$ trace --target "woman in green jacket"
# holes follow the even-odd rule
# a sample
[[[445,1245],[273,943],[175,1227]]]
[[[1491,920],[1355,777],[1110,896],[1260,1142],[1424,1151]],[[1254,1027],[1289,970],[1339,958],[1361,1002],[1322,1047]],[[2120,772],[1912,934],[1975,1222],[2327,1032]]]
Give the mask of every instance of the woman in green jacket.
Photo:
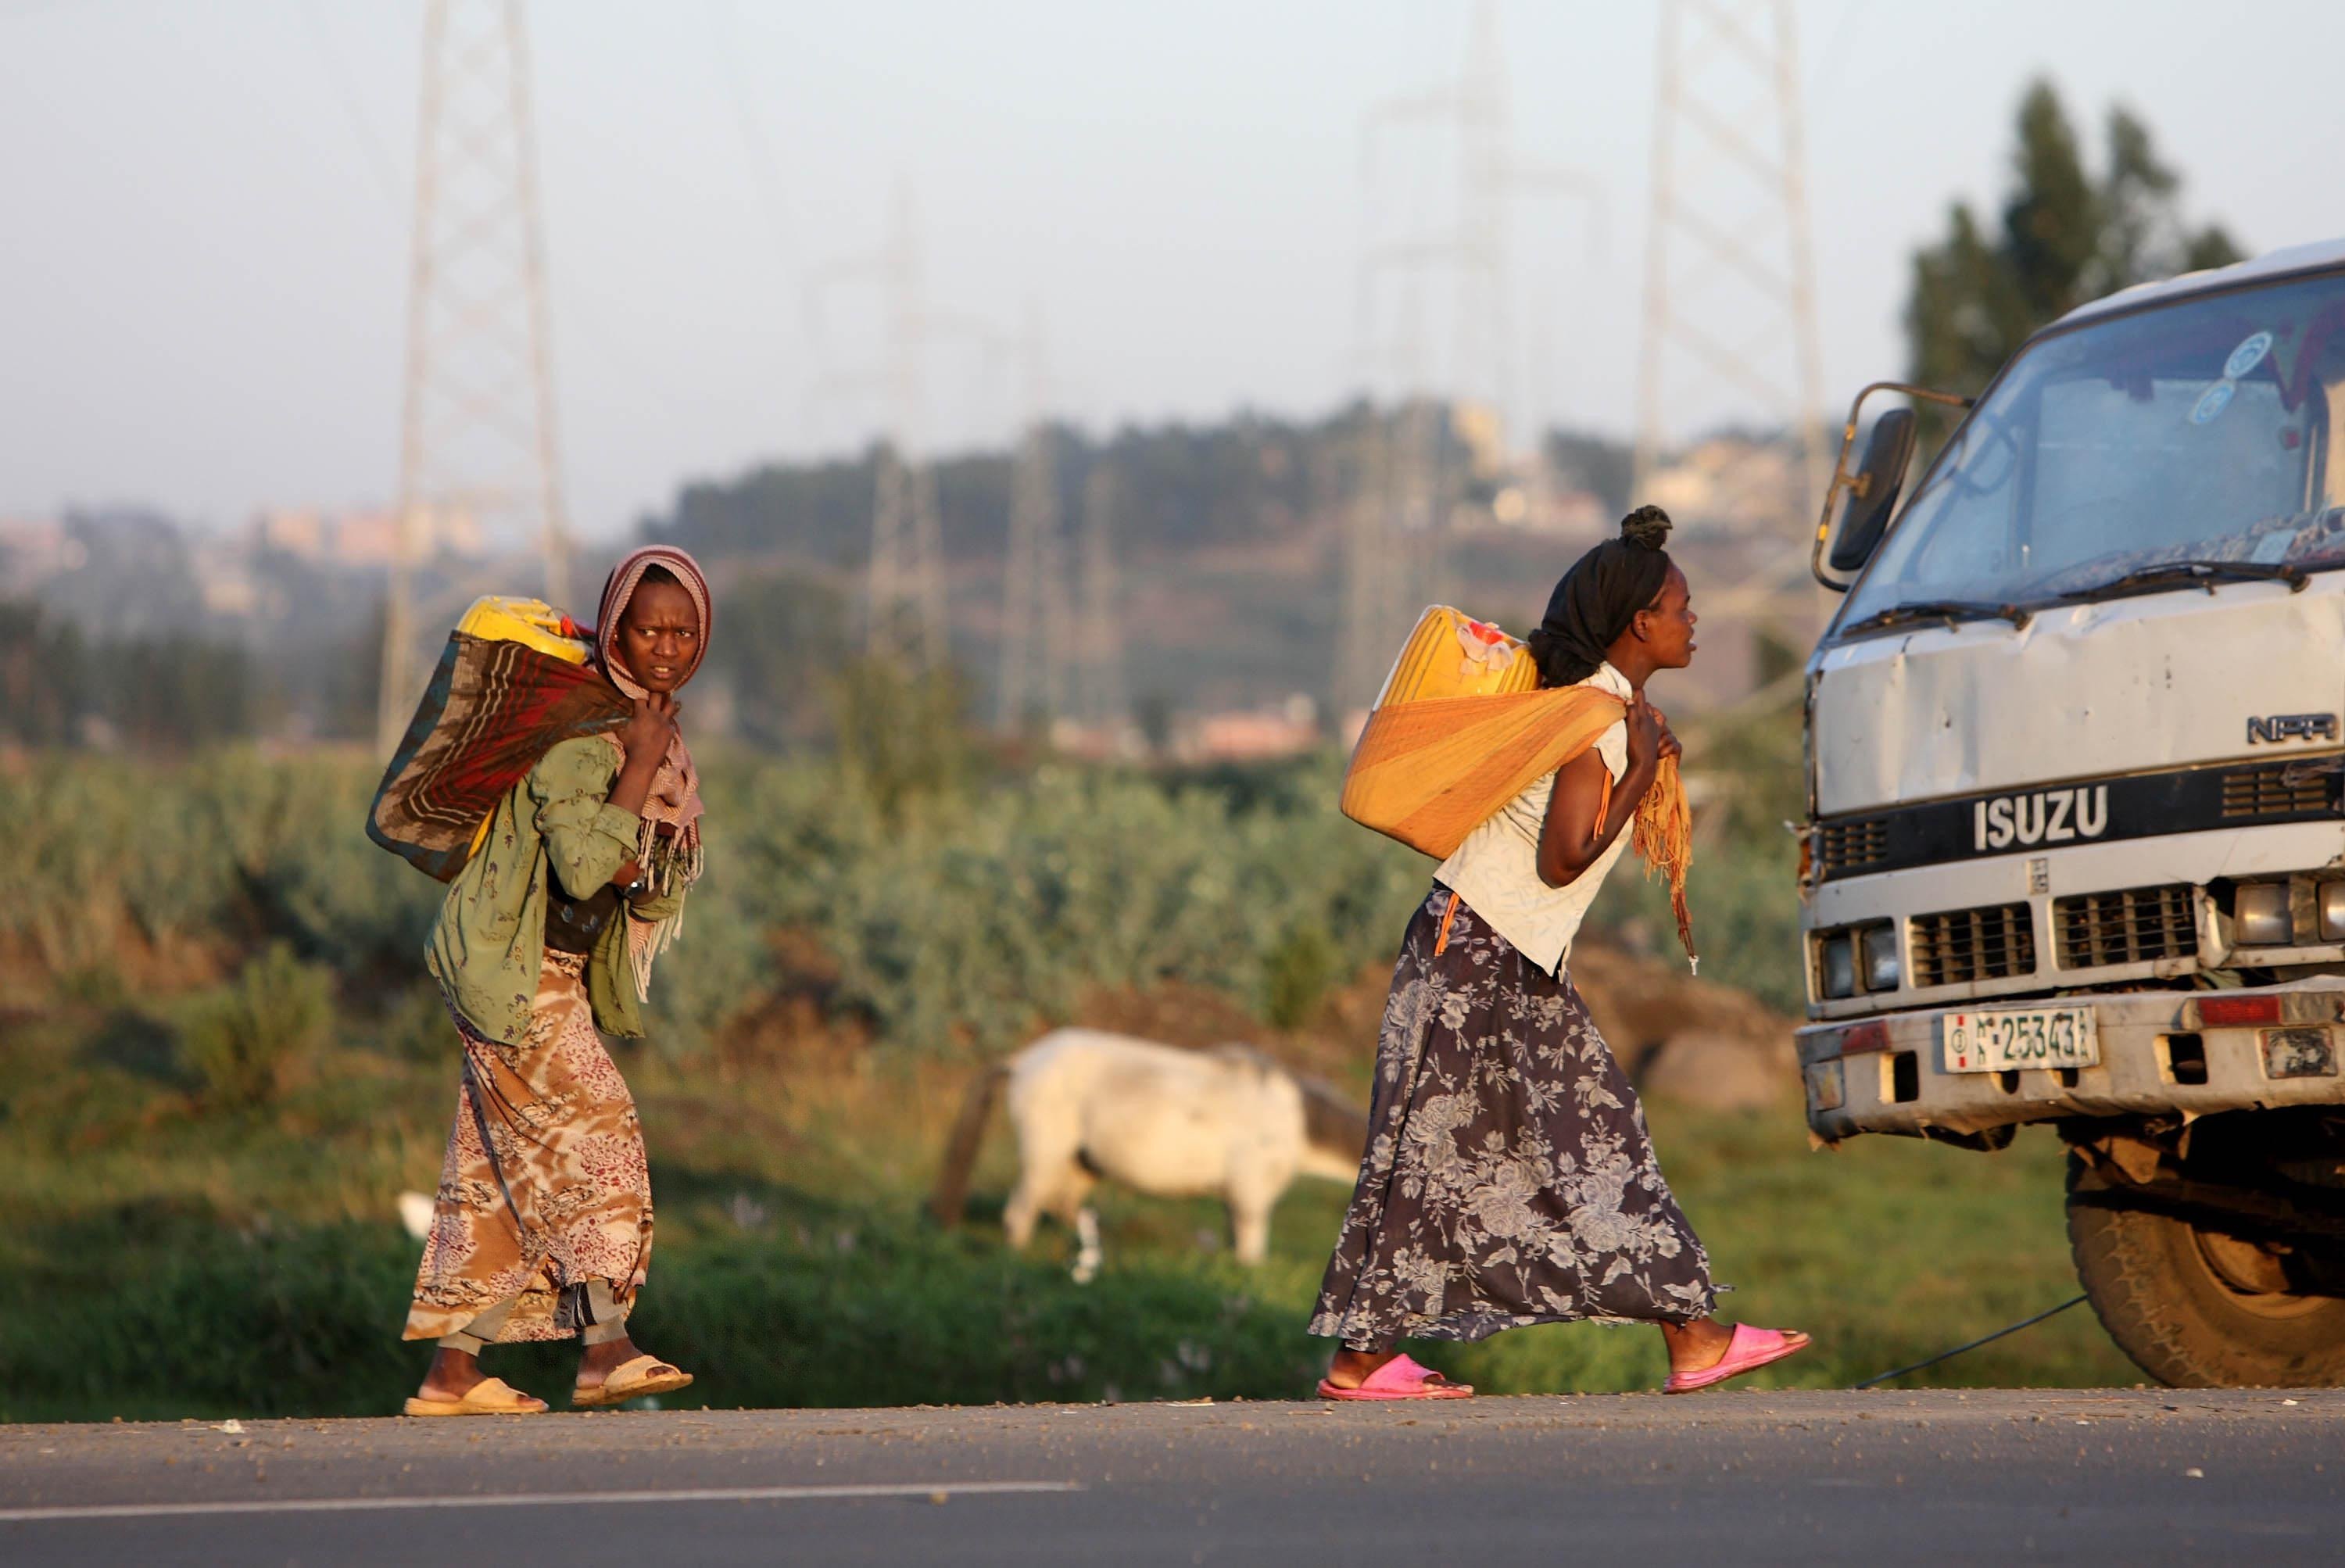
[[[634,1104],[600,1035],[637,1035],[652,962],[680,925],[685,892],[700,872],[699,796],[674,695],[701,662],[712,620],[706,581],[687,554],[658,546],[633,553],[605,584],[595,638],[595,662],[634,708],[623,730],[557,742],[497,806],[486,838],[452,884],[426,952],[463,1045],[462,1084],[404,1337],[438,1340],[437,1355],[407,1414],[542,1413],[546,1403],[482,1373],[477,1357],[487,1343],[578,1337],[584,1344],[573,1405],[600,1406],[687,1386],[690,1375],[636,1349],[626,1321],[646,1277],[655,1226],[646,1158]]]

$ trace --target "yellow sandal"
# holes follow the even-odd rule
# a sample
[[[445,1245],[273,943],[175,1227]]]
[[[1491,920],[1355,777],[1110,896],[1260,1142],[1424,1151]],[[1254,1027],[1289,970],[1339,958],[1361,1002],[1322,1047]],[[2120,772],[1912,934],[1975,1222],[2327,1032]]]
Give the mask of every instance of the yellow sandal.
[[[439,1400],[412,1397],[405,1400],[404,1414],[412,1417],[461,1417],[492,1415],[522,1415],[545,1413],[549,1408],[546,1402],[513,1388],[499,1378],[485,1378],[456,1400]]]
[[[688,1387],[695,1378],[654,1356],[642,1354],[614,1369],[601,1384],[594,1386],[578,1385],[574,1388],[573,1408],[599,1408]]]

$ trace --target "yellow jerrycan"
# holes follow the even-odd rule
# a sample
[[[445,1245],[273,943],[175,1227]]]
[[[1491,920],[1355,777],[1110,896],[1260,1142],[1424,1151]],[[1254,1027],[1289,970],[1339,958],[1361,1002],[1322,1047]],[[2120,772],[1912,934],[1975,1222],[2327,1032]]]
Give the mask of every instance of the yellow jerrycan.
[[[592,650],[585,629],[540,599],[503,596],[485,596],[475,600],[456,625],[456,631],[484,639],[517,642],[572,664],[585,664]]]
[[[1475,620],[1451,606],[1435,605],[1425,609],[1396,662],[1374,707],[1380,708],[1431,699],[1518,693],[1537,687],[1538,668],[1525,644],[1492,624]]]

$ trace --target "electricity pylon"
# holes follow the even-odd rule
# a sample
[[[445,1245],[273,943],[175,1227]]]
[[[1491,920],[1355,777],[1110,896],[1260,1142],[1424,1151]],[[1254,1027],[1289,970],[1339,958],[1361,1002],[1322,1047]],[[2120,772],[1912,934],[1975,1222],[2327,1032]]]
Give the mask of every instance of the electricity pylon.
[[[930,313],[924,305],[915,219],[909,185],[898,183],[888,230],[879,250],[827,267],[808,280],[813,319],[818,324],[823,292],[835,284],[860,280],[877,285],[882,300],[882,365],[875,376],[832,378],[827,386],[875,382],[886,399],[889,433],[878,457],[866,602],[867,647],[876,656],[908,633],[926,667],[941,668],[949,656],[947,607],[939,517],[934,473],[925,452],[927,412],[922,371],[924,355],[939,337],[956,330],[958,325]]]
[[[542,231],[524,22],[521,0],[430,0],[425,10],[396,542],[391,570],[379,697],[379,742],[386,752],[397,744],[417,694],[413,573],[432,519],[468,514],[507,543],[531,537],[543,558],[546,596],[555,606],[568,607],[566,526],[557,463]]]
[[[1374,702],[1385,668],[1399,647],[1396,591],[1406,593],[1410,569],[1392,557],[1408,538],[1392,527],[1388,513],[1391,497],[1386,476],[1394,443],[1384,413],[1371,406],[1364,409],[1361,427],[1355,433],[1343,457],[1325,448],[1315,463],[1313,492],[1339,508],[1342,554],[1341,589],[1333,708],[1338,724]],[[1346,466],[1351,469],[1348,484],[1340,475]]]
[[[1123,659],[1124,643],[1114,524],[1121,490],[1114,468],[1103,454],[1095,458],[1084,485],[1079,551],[1079,609],[1077,616],[1074,701],[1078,717],[1112,738],[1121,734],[1126,715]]]
[[[1685,358],[1750,396],[1761,416],[1779,421],[1799,443],[1805,483],[1792,509],[1802,519],[1812,510],[1824,478],[1818,328],[1793,20],[1789,0],[1662,0],[1635,471],[1639,499],[1659,461],[1671,362]],[[1680,245],[1694,252],[1690,266],[1677,254]]]
[[[1012,733],[1038,717],[1046,728],[1067,709],[1070,609],[1059,474],[1060,439],[1048,418],[1048,381],[1040,317],[1030,315],[1020,354],[1026,361],[1028,422],[1015,460],[1008,527],[998,697],[998,726]]]

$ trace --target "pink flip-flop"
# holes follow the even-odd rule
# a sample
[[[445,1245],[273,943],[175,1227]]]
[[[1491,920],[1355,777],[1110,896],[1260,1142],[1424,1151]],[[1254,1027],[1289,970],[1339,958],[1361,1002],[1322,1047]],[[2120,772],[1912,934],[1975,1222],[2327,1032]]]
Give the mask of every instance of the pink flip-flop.
[[[1691,1373],[1670,1373],[1662,1388],[1665,1394],[1687,1393],[1704,1389],[1786,1358],[1808,1347],[1812,1341],[1803,1335],[1796,1339],[1783,1331],[1754,1328],[1746,1324],[1736,1324],[1728,1349],[1719,1362]]]
[[[1472,1397],[1473,1387],[1451,1382],[1442,1374],[1416,1362],[1404,1353],[1380,1367],[1355,1387],[1340,1387],[1323,1378],[1316,1388],[1320,1398],[1334,1400],[1385,1401],[1412,1400],[1454,1400]]]

